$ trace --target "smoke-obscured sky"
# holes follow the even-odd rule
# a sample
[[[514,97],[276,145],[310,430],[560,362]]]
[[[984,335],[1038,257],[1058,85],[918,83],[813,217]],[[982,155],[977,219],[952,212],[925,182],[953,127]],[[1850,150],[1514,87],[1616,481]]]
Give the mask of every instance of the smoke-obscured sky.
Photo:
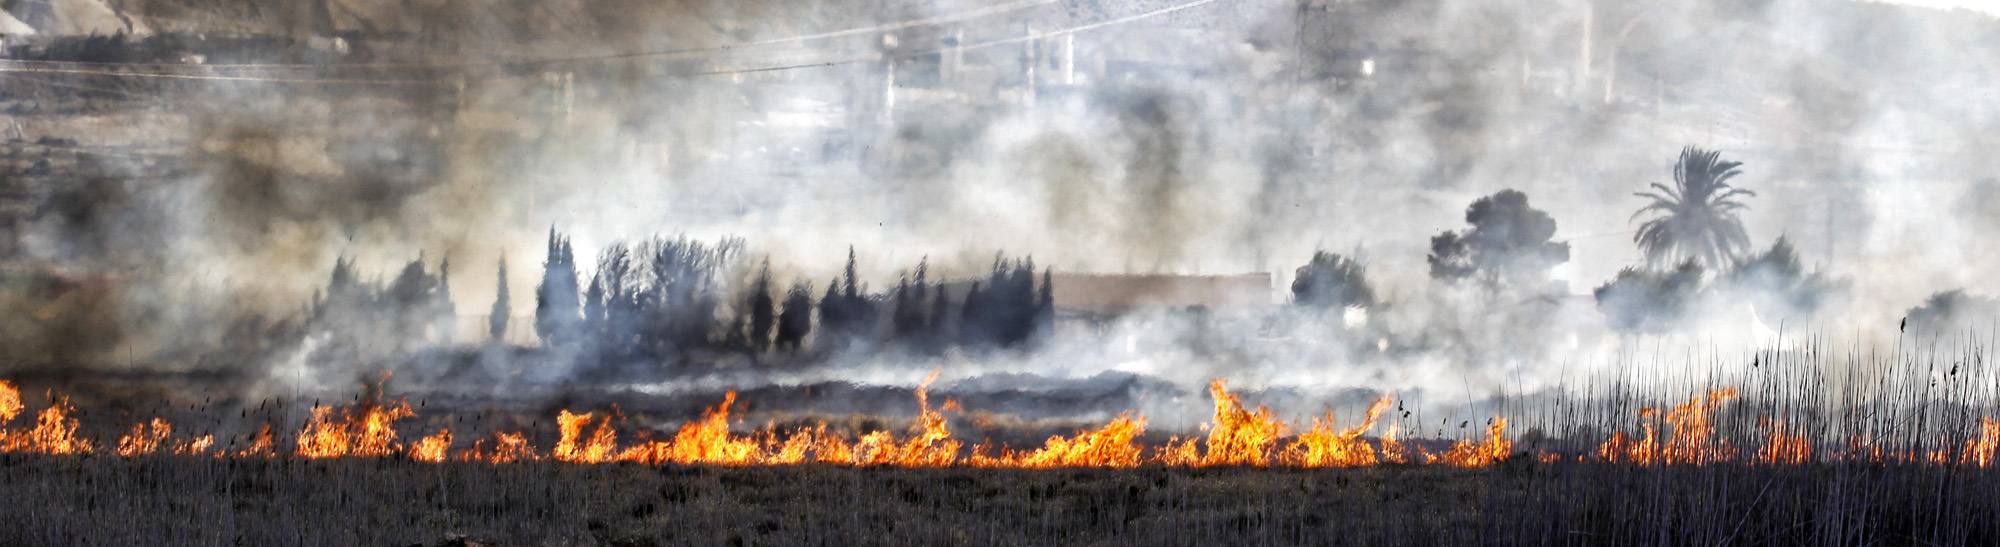
[[[1851,300],[1821,328],[1873,333],[1941,289],[2000,295],[1990,238],[2000,231],[2000,166],[1992,153],[2000,109],[2000,23],[1989,17],[1837,0],[1394,2],[1217,1],[1212,2],[883,2],[860,5],[682,2],[672,6],[548,3],[532,14],[454,13],[450,5],[405,14],[424,41],[379,48],[379,55],[444,64],[543,58],[532,69],[447,71],[433,86],[301,88],[278,82],[220,82],[161,106],[103,118],[24,118],[24,126],[62,136],[141,144],[189,159],[165,184],[116,194],[131,216],[32,225],[20,235],[28,257],[65,262],[101,249],[159,257],[114,273],[168,280],[134,297],[168,301],[191,294],[217,294],[210,305],[294,312],[325,282],[337,256],[355,256],[366,275],[387,277],[416,256],[452,259],[451,288],[463,316],[483,316],[494,294],[494,265],[505,258],[516,315],[528,314],[549,228],[570,233],[585,270],[608,243],[658,234],[745,237],[752,257],[769,257],[779,279],[827,283],[854,246],[865,282],[880,289],[927,255],[933,276],[971,276],[1003,250],[1067,272],[1276,273],[1272,301],[1283,301],[1290,273],[1321,248],[1359,257],[1384,301],[1419,302],[1433,289],[1424,258],[1432,235],[1462,228],[1471,201],[1513,187],[1554,218],[1571,258],[1552,272],[1567,294],[1581,296],[1643,259],[1631,239],[1646,183],[1669,181],[1677,151],[1693,144],[1745,163],[1738,185],[1756,191],[1742,217],[1754,249],[1789,237],[1807,266],[1852,283]],[[1728,313],[1711,332],[1772,333],[1778,326]],[[607,52],[698,52],[607,60]]]

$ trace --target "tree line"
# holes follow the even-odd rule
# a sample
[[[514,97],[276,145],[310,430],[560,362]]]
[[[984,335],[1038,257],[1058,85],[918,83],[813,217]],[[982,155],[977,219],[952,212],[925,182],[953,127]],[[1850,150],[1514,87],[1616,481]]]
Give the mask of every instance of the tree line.
[[[851,247],[841,275],[829,280],[816,299],[814,283],[800,278],[782,287],[765,259],[746,283],[736,279],[743,258],[744,240],[735,237],[706,242],[682,236],[653,238],[634,243],[615,242],[600,252],[592,272],[580,271],[570,239],[552,228],[547,240],[541,281],[535,289],[534,331],[545,347],[586,351],[605,358],[669,359],[697,352],[783,353],[826,352],[861,346],[937,353],[948,348],[1019,348],[1031,343],[1053,323],[1052,271],[1041,270],[1039,284],[1032,258],[1011,259],[997,255],[985,277],[951,283],[931,278],[927,256],[884,291],[871,291],[858,276],[856,254]],[[503,276],[490,316],[490,336],[503,336],[509,309]]]
[[[1036,268],[1032,258],[997,255],[984,276],[952,282],[933,278],[926,256],[882,290],[872,290],[860,280],[852,246],[840,273],[819,289],[809,279],[775,280],[767,258],[749,274],[742,238],[702,241],[680,236],[611,243],[587,269],[578,263],[570,239],[551,227],[534,300],[533,331],[546,348],[581,351],[607,359],[671,360],[694,353],[795,354],[861,348],[935,353],[951,349],[1021,348],[1052,330],[1055,309],[1052,270]],[[1641,223],[1632,238],[1644,261],[1624,269],[1590,294],[1610,330],[1633,334],[1662,333],[1684,327],[1704,301],[1744,301],[1769,322],[1811,318],[1846,288],[1846,282],[1804,267],[1792,245],[1782,236],[1762,252],[1752,252],[1739,215],[1754,192],[1733,185],[1742,165],[1711,151],[1687,146],[1674,165],[1672,184],[1652,183],[1635,194],[1648,200],[1631,218]],[[1432,236],[1426,260],[1434,289],[1425,296],[1453,313],[1436,314],[1408,346],[1455,346],[1471,353],[1518,343],[1546,322],[1539,319],[1568,294],[1550,272],[1570,259],[1570,245],[1556,239],[1557,220],[1516,189],[1477,198],[1465,211],[1466,227]],[[452,331],[447,260],[430,274],[419,256],[390,283],[360,281],[349,259],[338,260],[327,290],[314,298],[310,316],[314,322],[352,326],[339,344],[388,339],[387,349],[402,350]],[[1320,250],[1298,269],[1290,287],[1292,308],[1305,311],[1384,310],[1394,305],[1375,294],[1361,259]],[[1988,308],[1980,298],[1947,291],[1911,311],[1920,325],[1944,324],[1964,310]],[[503,262],[486,332],[496,340],[506,335],[512,314]]]

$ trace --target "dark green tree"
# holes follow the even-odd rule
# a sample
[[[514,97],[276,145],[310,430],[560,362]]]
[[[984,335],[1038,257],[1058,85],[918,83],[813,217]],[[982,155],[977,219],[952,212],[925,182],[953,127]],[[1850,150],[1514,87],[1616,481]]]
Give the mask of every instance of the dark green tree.
[[[776,321],[775,303],[771,291],[769,260],[765,258],[758,274],[752,285],[748,306],[749,310],[748,335],[751,349],[759,354],[768,348]]]
[[[537,289],[536,332],[546,346],[560,346],[575,341],[580,320],[579,284],[574,262],[573,249],[568,239],[563,237],[552,228],[549,235],[543,275]]]
[[[1795,250],[1786,238],[1780,237],[1767,251],[1744,258],[1734,266],[1724,278],[1728,286],[1747,299],[1760,316],[1773,320],[1811,317],[1848,287],[1844,281],[1833,279],[1819,272],[1808,272],[1801,263]]]
[[[809,283],[801,281],[794,283],[787,292],[778,321],[775,347],[780,350],[795,352],[801,348],[806,337],[810,334],[812,327],[812,289]]]
[[[1431,238],[1431,252],[1427,258],[1432,278],[1449,282],[1474,281],[1489,289],[1516,288],[1540,291],[1547,290],[1549,270],[1569,259],[1568,243],[1552,241],[1557,229],[1556,221],[1546,212],[1533,208],[1524,193],[1509,189],[1476,200],[1467,210],[1464,220],[1473,227],[1461,232],[1448,231]]]
[[[1613,330],[1628,333],[1665,333],[1679,328],[1704,294],[1703,267],[1697,262],[1689,259],[1672,271],[1660,272],[1649,269],[1628,267],[1621,270],[1613,280],[1595,289],[1593,293],[1598,306]]]
[[[1375,294],[1365,278],[1365,267],[1357,261],[1327,251],[1316,251],[1310,261],[1297,269],[1291,287],[1293,304],[1321,311],[1332,310],[1336,311],[1351,307],[1371,308],[1375,303]]]
[[[489,338],[496,342],[504,342],[511,313],[509,299],[506,263],[504,257],[498,262],[498,271],[496,285],[496,297],[489,313],[488,324]]]

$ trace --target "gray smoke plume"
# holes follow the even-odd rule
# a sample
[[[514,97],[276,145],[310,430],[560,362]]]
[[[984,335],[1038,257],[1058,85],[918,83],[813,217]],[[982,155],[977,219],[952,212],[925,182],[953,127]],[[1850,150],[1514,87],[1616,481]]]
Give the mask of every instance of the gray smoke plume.
[[[282,2],[269,9],[165,0],[112,3],[153,30],[135,63],[202,57],[222,79],[136,83],[125,77],[7,73],[8,192],[30,196],[31,212],[10,216],[2,351],[9,372],[120,368],[210,372],[253,395],[345,389],[385,368],[410,385],[499,394],[555,391],[564,382],[598,382],[660,395],[742,386],[850,382],[907,385],[936,367],[951,381],[1034,377],[1084,381],[1109,371],[1162,379],[1196,399],[1206,379],[1225,376],[1255,389],[1418,390],[1480,398],[1553,386],[1567,365],[1607,371],[1639,346],[1740,348],[1772,343],[1782,330],[1851,333],[1866,344],[1893,340],[1904,315],[1962,317],[1942,291],[1997,295],[1985,242],[1993,232],[1996,98],[2000,21],[1983,14],[1839,0],[1388,2],[872,2],[538,2],[510,5]],[[600,257],[619,242],[740,239],[696,319],[650,318],[647,327],[696,329],[719,343],[739,333],[754,261],[768,260],[774,288],[837,277],[852,244],[863,294],[886,301],[922,260],[932,281],[983,279],[998,251],[1064,273],[1273,274],[1265,310],[1142,310],[1054,333],[1029,350],[921,351],[866,345],[786,362],[675,346],[672,359],[622,361],[541,341],[532,312],[551,226],[567,235],[582,292],[611,265]],[[1647,270],[1630,234],[1648,182],[1670,182],[1676,151],[1693,144],[1743,163],[1751,255],[1697,272]],[[377,300],[436,276],[452,305],[421,336],[319,306],[337,266]],[[1355,260],[1373,297],[1304,314],[1290,304],[1291,275],[1325,249]],[[166,35],[229,29],[272,34],[267,42],[168,41]],[[1467,215],[1483,197],[1533,221],[1491,224]],[[503,289],[515,316],[493,344],[487,314]],[[1432,276],[1437,267],[1494,271],[1486,288]],[[1520,239],[1538,250],[1517,254],[1480,255],[1483,242]],[[633,289],[673,285],[665,269]],[[656,381],[634,381],[635,371],[676,370]],[[395,349],[347,360],[341,348]]]

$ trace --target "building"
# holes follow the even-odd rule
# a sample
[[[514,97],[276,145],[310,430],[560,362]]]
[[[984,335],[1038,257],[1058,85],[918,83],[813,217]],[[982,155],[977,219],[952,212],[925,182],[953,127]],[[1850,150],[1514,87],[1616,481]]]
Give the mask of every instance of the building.
[[[1053,298],[1057,316],[1095,321],[1143,311],[1196,309],[1214,313],[1260,312],[1275,307],[1271,274],[1260,272],[1228,275],[1054,273],[1051,280],[1055,288]]]

